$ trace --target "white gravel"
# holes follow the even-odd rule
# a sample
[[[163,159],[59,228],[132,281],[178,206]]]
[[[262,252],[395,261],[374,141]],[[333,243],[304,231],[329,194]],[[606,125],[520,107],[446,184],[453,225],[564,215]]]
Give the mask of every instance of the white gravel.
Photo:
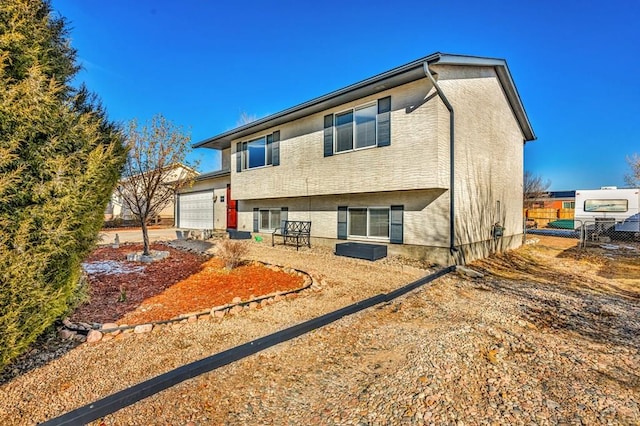
[[[139,273],[145,270],[144,266],[136,265],[129,262],[110,260],[105,260],[101,261],[87,262],[82,263],[83,270],[88,274],[102,274],[109,275],[122,274]]]

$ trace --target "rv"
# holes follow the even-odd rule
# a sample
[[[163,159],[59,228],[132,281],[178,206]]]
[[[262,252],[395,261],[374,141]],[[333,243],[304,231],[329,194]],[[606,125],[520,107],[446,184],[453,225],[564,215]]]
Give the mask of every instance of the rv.
[[[596,190],[576,190],[574,228],[579,229],[583,228],[597,234],[607,234],[613,236],[617,234],[624,238],[633,237],[640,238],[640,188],[622,189],[615,187],[604,187]]]

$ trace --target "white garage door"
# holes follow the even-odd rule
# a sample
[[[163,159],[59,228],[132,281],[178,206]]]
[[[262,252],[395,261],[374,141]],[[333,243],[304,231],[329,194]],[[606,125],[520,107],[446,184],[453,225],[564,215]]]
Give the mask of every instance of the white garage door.
[[[190,194],[179,194],[178,205],[178,227],[186,229],[214,229],[213,196],[213,191],[207,191]]]

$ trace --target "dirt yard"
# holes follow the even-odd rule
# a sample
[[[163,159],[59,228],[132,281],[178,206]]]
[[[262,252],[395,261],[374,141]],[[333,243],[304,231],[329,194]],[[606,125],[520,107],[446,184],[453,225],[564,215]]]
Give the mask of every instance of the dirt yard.
[[[570,240],[538,237],[538,243],[470,265],[486,275],[475,279],[453,273],[395,301],[362,312],[258,354],[182,383],[94,423],[98,425],[147,424],[199,425],[220,424],[369,424],[636,424],[640,423],[640,252],[632,250],[612,252],[602,249],[576,250]],[[321,277],[321,290],[236,316],[165,327],[146,335],[130,335],[97,344],[84,344],[47,365],[16,378],[0,387],[0,424],[31,424],[53,417],[184,364],[382,292],[388,292],[429,272],[395,258],[372,262],[336,257],[323,249],[296,250],[253,243],[250,258],[306,270]]]

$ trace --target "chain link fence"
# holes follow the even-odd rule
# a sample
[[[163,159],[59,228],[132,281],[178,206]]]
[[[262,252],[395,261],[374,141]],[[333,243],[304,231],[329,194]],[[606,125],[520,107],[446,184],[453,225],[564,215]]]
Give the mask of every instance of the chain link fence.
[[[525,240],[527,235],[539,235],[574,239],[578,242],[578,247],[582,248],[597,247],[612,250],[616,250],[620,249],[636,253],[640,258],[640,220],[636,215],[624,220],[617,220],[609,218],[598,218],[591,220],[575,220],[563,221],[557,227],[553,227],[553,221],[550,227],[540,228],[533,228],[524,218]]]
[[[579,226],[581,247],[600,246],[604,244],[615,245],[625,245],[630,249],[640,249],[640,220],[633,218],[621,221],[619,220],[604,218],[597,218],[593,220],[575,221]]]

